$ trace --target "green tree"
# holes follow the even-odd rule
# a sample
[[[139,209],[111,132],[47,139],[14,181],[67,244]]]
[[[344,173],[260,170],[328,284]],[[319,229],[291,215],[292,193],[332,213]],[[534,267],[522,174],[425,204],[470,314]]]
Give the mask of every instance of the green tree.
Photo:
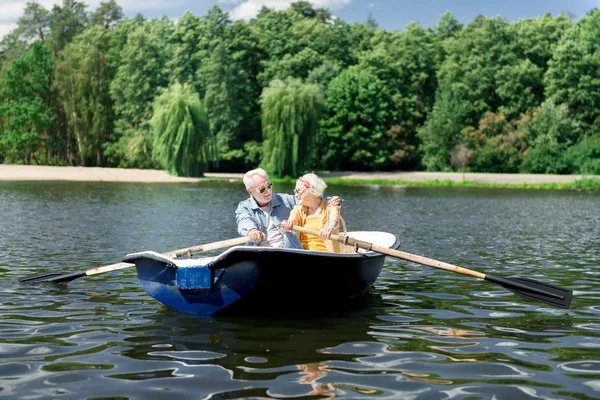
[[[279,71],[279,64],[284,59],[289,63],[292,56],[303,50],[298,38],[292,29],[294,22],[303,18],[300,14],[289,10],[285,11],[276,11],[265,9],[264,8],[252,24],[252,28],[258,43],[259,47],[264,54],[261,60],[262,69],[259,73],[257,78],[262,87],[268,86],[269,82],[274,79],[285,79],[288,75],[289,67],[285,72]]]
[[[211,56],[210,61],[205,68],[205,74],[209,77],[204,98],[211,132],[216,137],[219,161],[229,162],[243,159],[243,151],[240,144],[237,147],[235,143],[239,137],[240,124],[243,118],[242,102],[237,99],[237,86],[243,82],[236,82],[237,78],[243,75],[231,58],[223,43],[216,47]]]
[[[301,0],[301,1],[292,2],[290,6],[291,10],[304,17],[317,20],[323,23],[329,22],[331,19],[331,14],[328,10],[323,8],[315,9],[310,2]]]
[[[462,142],[461,132],[467,125],[466,121],[468,117],[468,109],[463,102],[458,99],[451,85],[446,84],[437,89],[436,95],[436,99],[430,116],[422,128],[418,130],[418,136],[421,142],[419,149],[421,156],[421,162],[426,169],[430,171],[446,171],[450,169],[451,155],[452,149]]]
[[[242,119],[239,126],[239,137],[236,139],[238,144],[262,141],[262,137],[260,116],[261,112],[260,104],[258,100],[262,91],[262,89],[258,82],[257,77],[260,70],[261,53],[258,47],[256,38],[250,26],[243,21],[237,21],[231,26],[230,33],[231,38],[228,42],[228,52],[232,61],[236,65],[235,94],[236,101],[238,105],[243,111]],[[248,169],[257,164],[256,160],[251,161],[246,161],[246,167],[243,169]]]
[[[100,4],[96,10],[90,14],[89,18],[89,22],[94,25],[98,25],[107,29],[112,27],[118,23],[118,22],[123,16],[122,8],[113,0],[107,1],[101,1]]]
[[[48,34],[51,22],[50,13],[43,6],[33,0],[32,2],[27,2],[22,15],[17,22],[20,35],[25,39],[29,41],[39,41],[44,42]]]
[[[228,14],[224,12],[217,6],[213,6],[202,18],[198,39],[195,46],[197,50],[193,53],[194,60],[198,61],[196,73],[196,87],[201,98],[204,97],[206,89],[212,78],[206,70],[212,68],[210,60],[212,54],[218,45],[222,43],[229,43],[229,36],[231,21]]]
[[[466,125],[476,126],[479,120],[489,111],[495,112],[503,104],[496,91],[497,74],[504,66],[517,64],[519,58],[514,33],[508,28],[509,24],[505,19],[499,18],[488,19],[483,16],[479,16],[455,36],[444,41],[445,50],[447,55],[438,72],[439,86],[450,85],[456,99],[468,111]]]
[[[199,18],[188,11],[178,20],[174,28],[170,41],[173,45],[173,57],[167,61],[167,66],[169,71],[169,83],[179,82],[183,84],[191,84],[198,92],[203,91],[197,81],[196,75],[201,63],[207,54],[198,55],[198,44],[204,32],[206,24]]]
[[[76,141],[80,165],[103,165],[102,144],[109,139],[113,121],[112,104],[109,93],[108,66],[108,61],[107,57],[108,47],[107,39],[108,33],[105,28],[98,26],[92,26],[77,37],[61,51],[55,64],[53,86],[58,94],[58,100],[63,108],[69,128]]]
[[[568,170],[572,173],[598,175],[600,175],[600,136],[586,136],[578,143],[567,149],[563,156],[563,161],[567,166]]]
[[[337,18],[333,19],[327,9],[313,9],[316,15],[315,17],[302,18],[295,20],[292,26],[292,31],[297,38],[301,48],[300,52],[305,49],[310,49],[322,59],[331,61],[339,64],[345,67],[356,63],[357,59],[351,50],[352,43],[351,26],[345,22]],[[322,17],[317,16],[321,13]]]
[[[534,110],[544,101],[544,91],[543,76],[548,67],[548,62],[557,44],[566,30],[572,25],[572,20],[562,15],[554,18],[549,13],[537,19],[523,19],[507,27],[512,34],[516,44],[515,51],[517,55],[515,62],[503,66],[496,74],[497,93],[501,103],[499,111],[505,114],[511,119],[518,119],[521,113]]]
[[[35,42],[25,56],[12,62],[2,79],[0,90],[0,138],[5,158],[11,162],[30,164],[34,162],[38,164],[38,153],[51,122],[52,116],[48,101],[51,68],[51,64],[47,48],[41,42]]]
[[[527,134],[529,148],[526,152],[521,171],[531,173],[565,173],[569,172],[567,163],[562,159],[568,148],[575,144],[577,137],[575,133],[575,123],[569,115],[569,111],[566,105],[556,105],[551,99],[542,104],[540,108],[536,109],[531,120],[523,126]]]
[[[591,131],[598,135],[600,131],[598,124],[600,115],[600,9],[594,9],[565,32],[555,50],[544,78],[546,95],[557,104],[566,104],[577,124],[577,130],[580,135]]]
[[[434,33],[438,35],[441,40],[444,40],[450,37],[454,37],[463,29],[463,25],[457,20],[455,18],[453,14],[449,12],[445,12],[439,19],[437,25],[433,29]]]
[[[263,69],[257,77],[261,85],[265,86],[273,79],[284,79],[288,77],[305,79],[311,70],[318,67],[326,60],[340,64],[344,67],[355,63],[355,58],[351,48],[353,33],[350,25],[338,19],[333,19],[327,9],[315,9],[308,1],[293,2],[290,8],[283,11],[263,10],[252,24],[253,29],[258,40],[259,46],[265,54],[262,60]]]
[[[28,45],[25,41],[20,38],[18,27],[3,37],[0,43],[0,69],[4,69],[6,67],[13,61],[24,56],[28,49]]]
[[[0,67],[7,64],[12,61],[24,56],[32,42],[39,41],[44,42],[48,35],[50,23],[50,15],[48,11],[38,3],[32,1],[26,3],[23,14],[18,20],[16,28],[2,38],[0,45]]]
[[[517,123],[509,120],[504,114],[488,112],[480,121],[477,128],[469,127],[465,128],[461,133],[463,142],[473,150],[473,158],[474,156],[473,168],[478,171],[483,171],[497,173],[513,173],[518,172],[523,159],[523,154],[527,147],[527,143],[525,137],[525,132],[519,127]]]
[[[172,174],[180,176],[197,177],[202,176],[209,162],[215,160],[216,155],[215,142],[214,138],[210,131],[206,111],[198,96],[189,85],[182,85],[176,82],[155,99],[154,114],[150,122],[152,128],[154,141],[154,156],[164,168]]]
[[[88,22],[85,3],[74,0],[63,0],[62,6],[54,5],[50,15],[50,27],[49,46],[54,56],[63,48],[72,41],[75,36],[84,30]]]
[[[264,137],[264,151],[261,165],[271,174],[275,176],[297,176],[311,168],[317,139],[318,123],[320,115],[325,105],[324,97],[319,87],[313,84],[302,84],[299,80],[289,79],[284,82],[280,80],[274,80],[263,92],[261,96],[262,116],[262,129]]]
[[[159,93],[160,89],[168,86],[168,74],[165,68],[166,61],[169,57],[169,47],[166,42],[169,36],[165,31],[169,32],[172,22],[165,20],[154,20],[136,28],[128,35],[127,42],[121,51],[120,58],[121,62],[113,79],[110,84],[110,93],[114,103],[114,109],[116,117],[115,128],[116,139],[105,147],[105,154],[111,165],[126,167],[149,168],[155,166],[152,155],[152,140],[149,129],[148,122],[153,115],[152,106],[155,96]]]
[[[175,30],[173,36],[175,58],[168,63],[173,73],[170,79],[179,79],[183,82],[192,82],[204,103],[208,112],[211,129],[217,140],[219,157],[217,161],[211,165],[211,169],[230,171],[246,169],[248,161],[256,165],[255,156],[250,157],[252,161],[247,160],[249,154],[244,148],[261,139],[260,124],[260,108],[258,102],[261,90],[256,78],[260,67],[260,55],[253,32],[245,22],[239,21],[232,23],[227,14],[215,5],[206,15],[199,19],[189,15]]]
[[[551,14],[547,14],[535,19],[522,19],[515,23],[509,25],[509,29],[514,32],[517,43],[518,50],[523,56],[545,72],[548,67],[548,63],[552,56],[557,45],[560,41],[567,30],[573,25],[573,21],[568,17],[562,14],[554,18]]]
[[[375,33],[378,29],[378,25],[370,14],[366,23],[356,22],[349,26],[349,51],[353,59],[358,59],[358,55],[365,51],[372,50],[372,45],[371,41]]]
[[[327,94],[328,113],[322,123],[322,134],[319,141],[319,148],[321,155],[322,167],[330,169],[362,170],[381,169],[389,165],[390,150],[386,146],[386,132],[391,126],[391,118],[389,112],[392,97],[384,84],[375,76],[355,66],[345,70],[330,83]]]
[[[501,104],[498,110],[510,119],[517,119],[521,113],[534,109],[539,106],[543,98],[543,70],[528,59],[518,61],[514,64],[506,65],[496,73],[496,92]]]
[[[311,83],[318,84],[325,93],[331,81],[341,73],[344,68],[338,63],[329,60],[325,60],[322,64],[315,68],[310,71],[306,79],[306,83]]]
[[[373,50],[360,54],[360,67],[367,70],[378,78],[388,87],[393,99],[389,112],[393,119],[393,128],[387,132],[388,140],[387,145],[392,155],[389,160],[394,168],[414,168],[417,161],[417,155],[415,150],[418,144],[417,129],[422,126],[433,105],[435,90],[437,86],[436,72],[440,62],[439,58],[441,43],[437,37],[430,31],[422,28],[415,24],[409,24],[403,32],[388,33],[384,31],[378,31],[373,38],[374,45]]]

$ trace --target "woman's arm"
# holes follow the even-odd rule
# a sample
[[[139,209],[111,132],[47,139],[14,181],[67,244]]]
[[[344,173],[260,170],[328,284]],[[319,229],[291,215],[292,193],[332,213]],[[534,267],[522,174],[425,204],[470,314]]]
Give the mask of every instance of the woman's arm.
[[[289,217],[288,219],[281,222],[281,227],[286,231],[291,231],[293,225],[299,225],[300,223],[300,214],[299,216],[300,208],[302,206],[295,206],[290,213]]]
[[[328,206],[327,209],[328,213],[328,217],[327,221],[320,231],[320,237],[324,240],[328,240],[333,232],[335,231],[338,225],[338,220],[340,216],[340,206]]]

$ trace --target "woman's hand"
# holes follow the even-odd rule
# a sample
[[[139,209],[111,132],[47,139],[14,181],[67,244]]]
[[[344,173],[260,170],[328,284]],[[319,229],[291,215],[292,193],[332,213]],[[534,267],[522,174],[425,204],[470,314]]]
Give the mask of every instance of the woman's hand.
[[[291,221],[287,220],[283,220],[280,225],[282,229],[286,232],[291,232],[293,224]]]
[[[329,225],[321,229],[320,233],[320,237],[324,240],[329,240],[333,231],[334,231],[335,227],[336,226],[329,226]]]

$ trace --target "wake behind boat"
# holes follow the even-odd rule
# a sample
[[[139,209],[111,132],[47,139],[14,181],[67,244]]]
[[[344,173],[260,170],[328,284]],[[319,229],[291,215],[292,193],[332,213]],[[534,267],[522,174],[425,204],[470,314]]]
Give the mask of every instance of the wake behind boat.
[[[278,309],[293,311],[306,310],[310,307],[329,307],[342,306],[348,301],[369,291],[378,277],[384,262],[386,254],[357,248],[351,253],[334,253],[293,249],[284,249],[249,246],[235,246],[217,256],[188,259],[173,258],[151,251],[128,254],[122,261],[135,264],[140,284],[150,296],[169,307],[181,312],[205,316],[228,312],[261,312]],[[348,235],[359,240],[368,241],[384,248],[394,249],[399,246],[396,236],[387,232],[366,231],[348,232]]]

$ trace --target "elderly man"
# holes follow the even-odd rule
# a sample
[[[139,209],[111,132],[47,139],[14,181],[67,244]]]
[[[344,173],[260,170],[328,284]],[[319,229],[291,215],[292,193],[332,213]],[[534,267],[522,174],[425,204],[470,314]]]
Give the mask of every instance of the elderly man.
[[[283,193],[274,194],[267,173],[261,167],[249,171],[245,174],[243,179],[246,190],[250,194],[249,198],[240,202],[235,212],[239,235],[248,236],[259,246],[293,248],[302,248],[295,232],[286,232],[279,227],[282,221],[288,219],[291,210],[297,203],[295,196]],[[341,205],[341,198],[334,197],[329,200],[332,206]]]

